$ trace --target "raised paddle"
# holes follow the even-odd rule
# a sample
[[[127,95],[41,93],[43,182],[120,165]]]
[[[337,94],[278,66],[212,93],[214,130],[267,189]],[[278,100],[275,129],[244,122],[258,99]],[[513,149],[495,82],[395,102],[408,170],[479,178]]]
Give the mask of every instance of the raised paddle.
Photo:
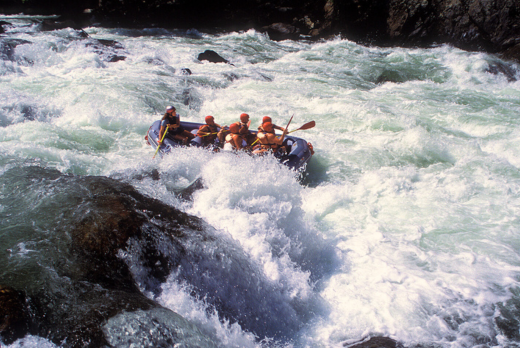
[[[165,130],[165,131],[161,140],[159,141],[161,142],[163,141],[167,133],[169,128],[167,126]],[[161,145],[162,144],[159,144],[153,157],[153,159],[155,158],[158,152]]]
[[[284,132],[283,132],[281,137],[280,140],[282,140],[282,142],[286,134],[288,134],[288,128],[294,116],[294,114],[293,114],[286,127],[285,128]]]
[[[294,132],[298,130],[304,130],[309,129],[315,127],[315,121],[311,121],[303,125],[299,128],[291,131],[287,133],[291,133]]]

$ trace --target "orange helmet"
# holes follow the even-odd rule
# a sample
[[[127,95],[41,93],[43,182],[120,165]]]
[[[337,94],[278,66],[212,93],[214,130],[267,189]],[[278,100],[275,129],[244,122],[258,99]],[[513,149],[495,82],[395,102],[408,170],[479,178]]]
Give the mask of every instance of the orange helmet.
[[[249,115],[246,113],[242,113],[240,116],[240,121],[244,123],[248,122],[249,120]]]
[[[209,115],[205,117],[205,122],[208,123],[212,121],[214,121],[214,117],[210,115]]]
[[[262,124],[262,129],[263,127],[264,131],[269,132],[273,132],[274,128],[273,129],[273,124],[270,122],[266,122]]]
[[[272,121],[271,117],[267,116],[264,116],[262,120],[262,123],[271,122],[272,122]]]
[[[240,125],[238,123],[234,123],[229,126],[229,128],[230,132],[235,134],[239,133],[240,129]]]

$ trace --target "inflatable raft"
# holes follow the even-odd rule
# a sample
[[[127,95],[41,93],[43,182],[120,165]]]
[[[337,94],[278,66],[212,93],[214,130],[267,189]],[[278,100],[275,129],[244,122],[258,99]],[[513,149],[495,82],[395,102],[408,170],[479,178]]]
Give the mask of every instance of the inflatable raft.
[[[312,145],[303,139],[287,134],[284,139],[284,145],[286,149],[286,152],[278,152],[273,154],[280,162],[292,169],[298,171],[305,170],[306,165],[310,160],[313,154],[313,150]],[[149,144],[155,149],[157,149],[160,126],[160,120],[156,120],[150,127],[145,138]],[[161,146],[158,151],[159,155],[163,156],[169,153],[176,147],[183,146],[180,142],[167,137],[165,137]],[[182,127],[195,135],[200,126],[205,125],[202,123],[187,122],[181,121]],[[196,136],[190,143],[189,146],[202,146],[202,139]],[[210,146],[211,150],[221,150],[219,144],[217,143]],[[256,134],[256,131],[251,130],[252,133]]]

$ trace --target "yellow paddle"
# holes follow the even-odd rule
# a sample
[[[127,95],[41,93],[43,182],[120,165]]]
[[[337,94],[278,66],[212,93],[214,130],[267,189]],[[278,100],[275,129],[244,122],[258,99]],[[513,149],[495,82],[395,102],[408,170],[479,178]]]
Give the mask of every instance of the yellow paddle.
[[[167,126],[166,129],[161,140],[160,139],[160,143],[162,143],[162,142],[164,139],[167,133],[169,128]],[[158,152],[161,145],[161,144],[159,144],[153,157],[153,159],[155,158]]]

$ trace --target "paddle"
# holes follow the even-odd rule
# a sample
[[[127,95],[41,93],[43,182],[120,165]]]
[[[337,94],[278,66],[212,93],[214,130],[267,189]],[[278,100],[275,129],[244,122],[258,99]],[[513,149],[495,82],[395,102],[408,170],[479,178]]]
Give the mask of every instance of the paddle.
[[[311,121],[303,125],[299,128],[288,132],[288,134],[294,132],[298,130],[305,130],[310,129],[314,127],[315,127],[315,121]]]
[[[165,130],[165,131],[161,140],[159,141],[162,143],[162,142],[164,139],[167,133],[169,128],[167,126]],[[161,144],[160,144],[159,144],[153,157],[153,159],[155,158],[158,152],[161,145]]]
[[[213,133],[209,133],[207,134],[201,135],[201,137],[205,137],[206,136],[218,134],[220,132],[211,132]],[[226,129],[224,129],[228,126],[221,127],[219,126],[217,127],[221,128],[221,131],[226,132],[230,130]]]
[[[294,114],[293,114],[286,127],[285,128],[285,129],[280,139],[282,142],[286,134],[288,134],[288,128],[294,116]]]

